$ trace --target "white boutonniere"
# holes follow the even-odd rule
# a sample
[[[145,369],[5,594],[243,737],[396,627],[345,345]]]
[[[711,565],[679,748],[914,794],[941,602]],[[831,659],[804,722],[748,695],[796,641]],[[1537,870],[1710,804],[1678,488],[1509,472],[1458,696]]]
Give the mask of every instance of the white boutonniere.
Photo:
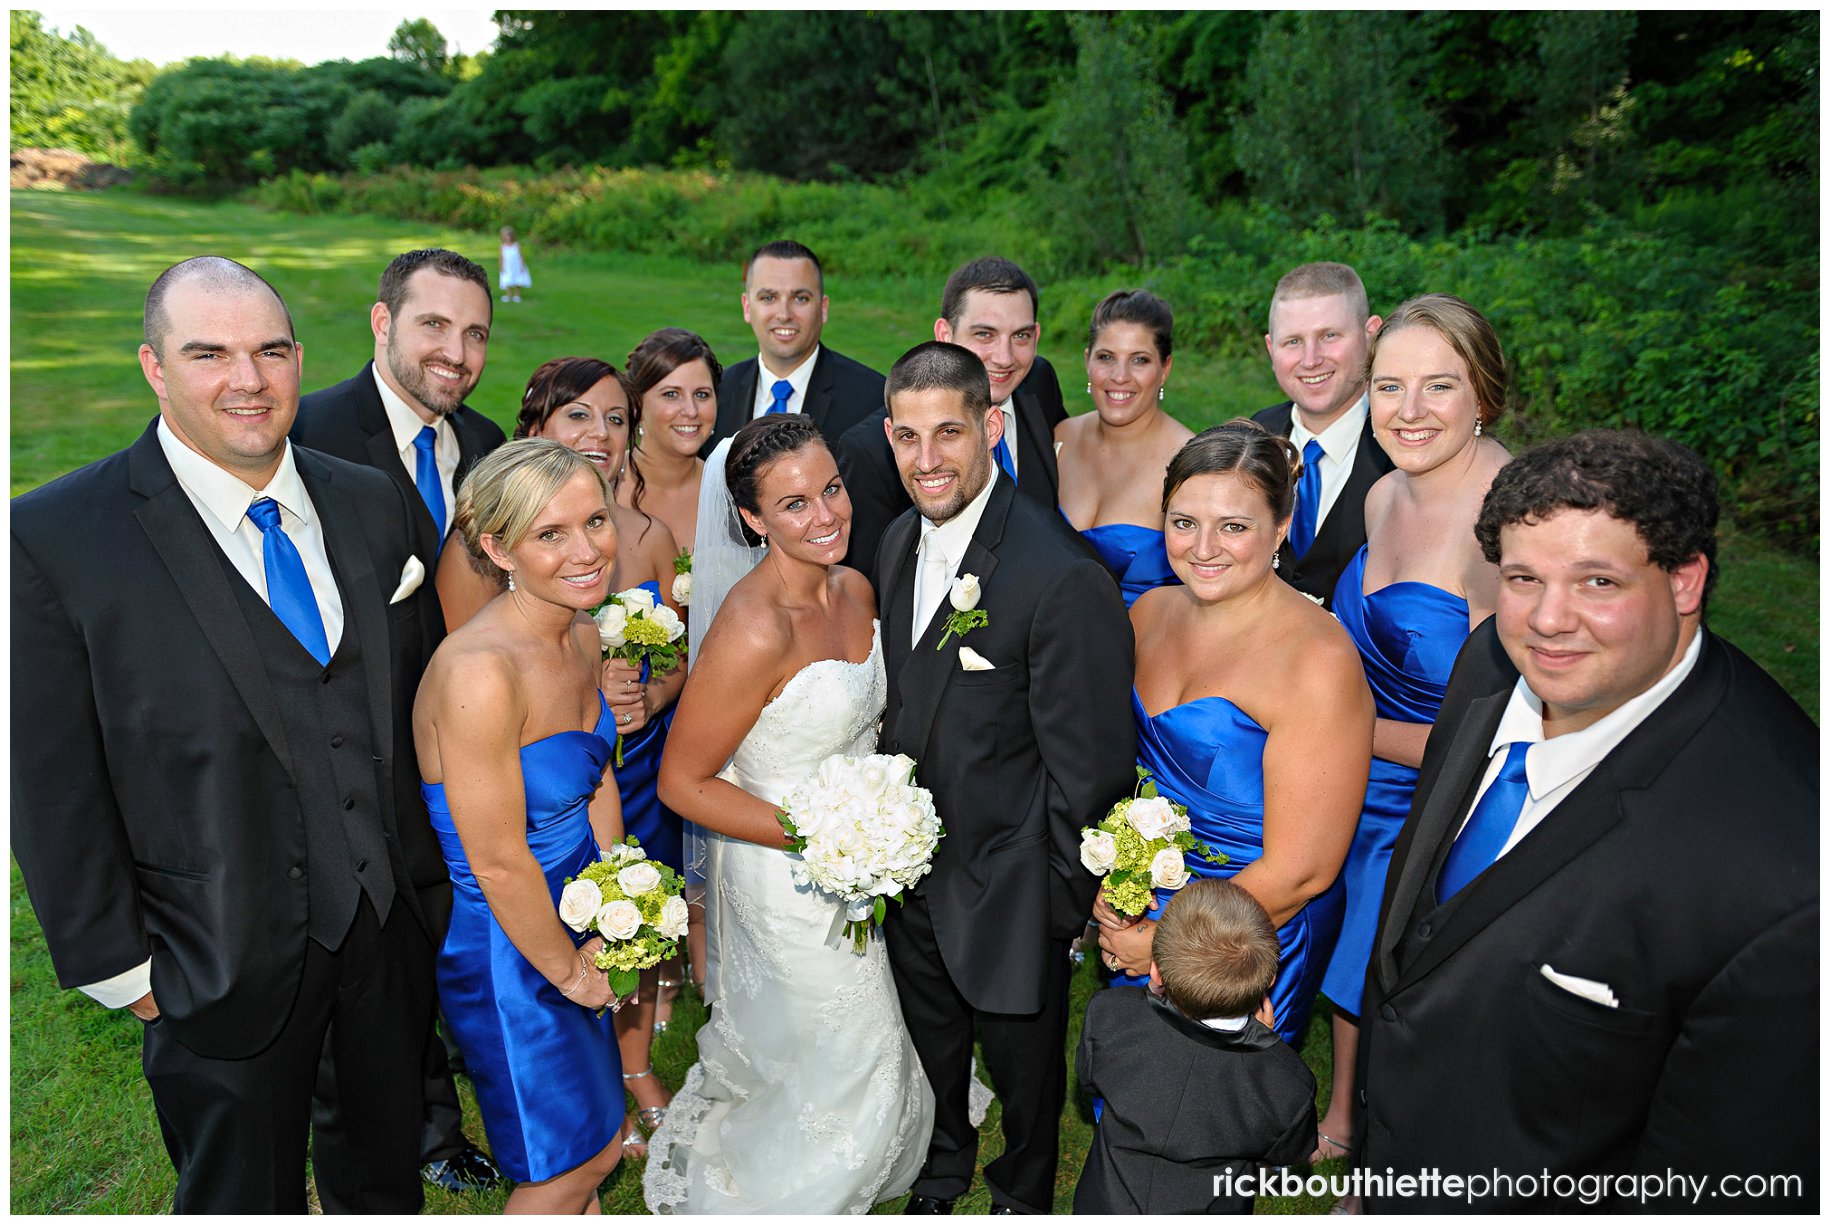
[[[955,579],[948,593],[949,602],[954,610],[944,621],[945,632],[936,647],[937,651],[944,647],[950,638],[956,634],[962,637],[974,628],[988,625],[988,613],[978,607],[981,592],[978,576],[967,572]]]

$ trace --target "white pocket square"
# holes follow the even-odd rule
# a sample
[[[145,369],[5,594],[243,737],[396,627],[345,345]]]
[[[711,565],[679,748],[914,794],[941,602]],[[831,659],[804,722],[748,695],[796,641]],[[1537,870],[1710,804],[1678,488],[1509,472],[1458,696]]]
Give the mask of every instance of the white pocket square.
[[[1581,998],[1606,1007],[1618,1009],[1619,1002],[1609,986],[1603,983],[1558,972],[1547,963],[1540,967],[1543,977],[1554,985]]]
[[[425,568],[417,556],[410,556],[403,568],[398,585],[390,599],[390,605],[400,602],[414,593],[421,585],[425,576]]]
[[[971,648],[963,646],[959,649],[959,660],[962,671],[976,671],[995,670],[995,666]]]

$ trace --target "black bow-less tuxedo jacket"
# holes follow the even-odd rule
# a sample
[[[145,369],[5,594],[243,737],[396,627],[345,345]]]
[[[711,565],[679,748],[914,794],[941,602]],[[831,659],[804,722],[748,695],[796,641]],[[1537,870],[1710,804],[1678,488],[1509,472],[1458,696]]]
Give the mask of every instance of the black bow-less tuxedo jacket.
[[[1297,589],[1321,599],[1330,610],[1338,578],[1366,540],[1365,499],[1372,485],[1395,466],[1377,442],[1369,416],[1360,436],[1353,464],[1344,486],[1319,527],[1308,551],[1296,558],[1286,543],[1278,574]],[[1287,438],[1291,435],[1293,403],[1289,401],[1254,414],[1252,419],[1269,431]]]
[[[434,522],[417,489],[414,477],[404,465],[376,384],[372,360],[354,378],[303,396],[290,436],[295,444],[384,471],[408,495],[416,513],[415,522],[424,540],[433,543],[420,552],[435,559],[438,553]],[[454,493],[475,462],[505,442],[504,431],[481,412],[462,405],[448,417],[458,442],[461,457],[453,476]]]
[[[815,361],[800,412],[816,423],[828,444],[836,450],[840,438],[856,423],[883,410],[884,375],[823,345]],[[730,436],[753,418],[760,364],[754,356],[725,369],[718,390],[718,410],[714,430],[700,453],[706,458],[719,441]],[[771,384],[775,379],[761,371]]]
[[[1259,1166],[1280,1167],[1306,1161],[1316,1145],[1315,1079],[1298,1054],[1262,1023],[1252,1019],[1237,1033],[1211,1029],[1184,1016],[1139,988],[1118,987],[1095,992],[1088,1006],[1076,1061],[1080,1087],[1106,1101],[1072,1204],[1076,1214],[1250,1213],[1254,1197],[1248,1188]],[[1223,1197],[1215,1188],[1215,1177],[1231,1171],[1243,1193]]]
[[[853,508],[846,564],[868,573],[874,563],[881,540],[890,523],[912,506],[883,427],[887,415],[880,398],[878,410],[846,432],[834,453]],[[1058,379],[1046,359],[1037,356],[1030,372],[1013,396],[1013,410],[1017,421],[1016,454],[1019,490],[1052,510],[1058,505],[1058,472],[1054,444],[1054,429],[1066,416]]]
[[[1134,644],[1123,602],[1109,573],[1056,511],[1017,495],[1008,479],[999,476],[957,574],[978,576],[987,623],[937,649],[951,605],[945,600],[910,649],[919,516],[911,509],[885,533],[876,578],[889,688],[881,751],[914,757],[918,783],[931,790],[945,830],[930,873],[913,887],[927,902],[946,970],[972,1009],[1027,1014],[1042,1007],[1051,940],[1071,939],[1087,923],[1098,880],[1079,863],[1079,828],[1095,824],[1135,782],[1135,730],[1130,710]],[[964,671],[958,654],[967,645],[994,665],[993,671]],[[889,939],[899,909],[891,905]]]
[[[1487,766],[1490,741],[1518,676],[1488,619],[1462,649],[1423,760],[1412,813],[1395,845],[1361,1021],[1361,1163],[1375,1171],[1566,1173],[1805,1174],[1809,1199],[1734,1200],[1738,1211],[1815,1209],[1818,1142],[1818,974],[1819,738],[1817,729],[1777,684],[1735,647],[1705,631],[1695,670],[1517,845],[1441,907],[1434,899],[1442,864]],[[1619,1006],[1592,1002],[1547,980],[1542,968],[1607,985]],[[1464,1202],[1397,1199],[1375,1206],[1395,1211],[1470,1210]],[[1473,1211],[1525,1207],[1490,1199]]]
[[[12,843],[62,985],[103,982],[148,959],[162,1023],[188,1048],[207,1057],[236,1060],[266,1048],[290,1013],[301,979],[308,935],[306,818],[301,807],[302,771],[329,769],[325,745],[301,742],[293,715],[302,697],[274,686],[236,584],[243,583],[179,485],[151,426],[131,447],[12,501]],[[411,736],[411,704],[438,615],[429,569],[415,594],[390,604],[415,549],[409,500],[372,470],[294,447],[295,464],[316,509],[345,612],[344,636],[360,647],[382,829],[395,886],[394,902],[431,930],[411,883],[395,813],[425,825]]]

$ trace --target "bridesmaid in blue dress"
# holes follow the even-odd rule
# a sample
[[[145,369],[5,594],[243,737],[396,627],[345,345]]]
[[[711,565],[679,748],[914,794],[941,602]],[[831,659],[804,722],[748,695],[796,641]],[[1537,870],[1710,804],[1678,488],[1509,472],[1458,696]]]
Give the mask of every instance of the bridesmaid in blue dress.
[[[1287,533],[1300,461],[1290,444],[1250,421],[1238,420],[1204,431],[1180,449],[1167,467],[1162,507],[1167,555],[1180,584],[1147,592],[1130,609],[1137,645],[1134,702],[1141,766],[1150,770],[1162,794],[1187,807],[1194,834],[1230,858],[1218,868],[1191,856],[1191,873],[1231,878],[1264,906],[1278,930],[1282,960],[1271,996],[1277,1031],[1290,1044],[1299,1042],[1342,919],[1343,891],[1337,879],[1364,797],[1372,741],[1373,707],[1352,641],[1327,611],[1273,575],[1277,551]],[[1094,908],[1107,967],[1139,979],[1148,974],[1154,918],[1127,919],[1102,900]]]
[[[1167,302],[1145,290],[1112,292],[1094,308],[1085,355],[1089,392],[1095,412],[1069,418],[1056,427],[1060,508],[1071,524],[1082,533],[1117,579],[1128,608],[1145,591],[1178,581],[1164,551],[1158,482],[1170,459],[1193,434],[1161,408],[1172,364],[1173,316]]]
[[[591,956],[602,939],[583,939],[561,921],[556,905],[565,880],[598,857],[599,847],[622,836],[620,806],[609,768],[613,730],[601,691],[598,638],[587,612],[608,592],[617,546],[608,483],[583,456],[553,441],[517,439],[480,461],[461,488],[454,517],[466,551],[505,572],[507,589],[446,638],[429,664],[416,701],[414,731],[424,793],[453,878],[455,911],[436,966],[444,1013],[467,1064],[495,1161],[517,1182],[507,1212],[580,1213],[597,1208],[596,1191],[619,1159],[624,1096],[613,1019],[599,1012],[616,1001]]]
[[[1333,1006],[1334,1079],[1315,1158],[1343,1157],[1351,1143],[1351,1095],[1361,1001],[1389,862],[1399,829],[1408,815],[1426,738],[1439,710],[1454,661],[1470,630],[1492,613],[1499,583],[1497,568],[1483,559],[1472,529],[1485,491],[1510,455],[1484,431],[1505,409],[1506,370],[1498,343],[1485,319],[1459,298],[1433,293],[1406,302],[1389,315],[1371,347],[1371,415],[1376,438],[1396,466],[1370,489],[1366,502],[1368,542],[1344,571],[1334,595],[1333,609],[1358,648],[1375,701],[1374,755],[1364,806],[1342,875],[1347,889],[1347,916],[1321,988]]]

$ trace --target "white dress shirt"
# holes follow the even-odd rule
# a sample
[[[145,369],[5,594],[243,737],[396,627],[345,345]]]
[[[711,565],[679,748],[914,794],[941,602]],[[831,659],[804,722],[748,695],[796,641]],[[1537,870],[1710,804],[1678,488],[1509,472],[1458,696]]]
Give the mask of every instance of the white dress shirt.
[[[268,600],[261,530],[247,517],[247,509],[257,498],[270,497],[281,507],[281,526],[298,550],[310,581],[331,650],[336,651],[344,624],[343,611],[326,551],[320,521],[296,469],[290,443],[286,445],[278,470],[266,488],[258,491],[179,441],[162,416],[156,428],[158,441],[180,485],[219,548],[263,601]],[[150,992],[150,959],[110,979],[77,988],[108,1007],[125,1007]]]
[[[1297,410],[1292,405],[1290,438],[1300,455],[1311,438],[1319,441],[1324,453],[1320,466],[1321,486],[1314,528],[1318,533],[1349,478],[1369,412],[1369,391],[1331,424],[1318,434],[1310,432],[1303,424]]]
[[[422,428],[431,423],[435,433],[434,456],[440,477],[441,492],[445,500],[445,523],[449,532],[455,508],[454,475],[462,455],[454,428],[448,418],[442,415],[433,423],[426,422],[383,380],[377,365],[371,371],[380,394],[401,462],[410,481],[417,485],[418,454],[416,440]]]
[[[757,369],[757,379],[752,409],[752,419],[766,415],[774,403],[773,384],[785,377],[794,388],[786,404],[785,412],[798,414],[804,410],[806,393],[821,347],[817,344],[799,366],[785,376],[777,376],[771,372],[759,351]]]
[[[1008,448],[1011,460],[1011,474],[1014,479],[1020,473],[1019,462],[1016,419],[1013,396],[994,406],[1002,414],[1004,427],[1003,440]]]
[[[958,577],[961,561],[981,521],[992,490],[1003,475],[1000,467],[994,462],[991,466],[991,478],[977,496],[953,518],[939,525],[922,517],[923,530],[917,546],[931,551],[938,549],[945,559],[947,583],[937,591],[924,590],[919,580],[915,585],[914,625],[913,636],[917,641],[945,599],[952,580]]]

